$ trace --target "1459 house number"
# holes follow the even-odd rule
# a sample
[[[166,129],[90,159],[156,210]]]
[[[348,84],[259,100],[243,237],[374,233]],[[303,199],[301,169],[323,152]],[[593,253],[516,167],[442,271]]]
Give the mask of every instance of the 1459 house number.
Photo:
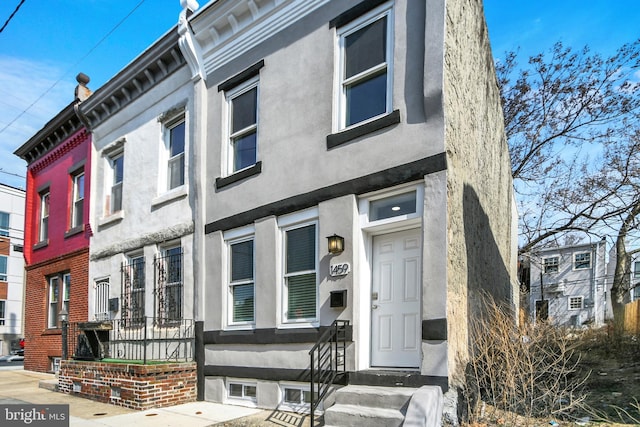
[[[347,275],[350,271],[350,264],[345,262],[346,263],[342,263],[330,265],[330,276],[334,277]]]

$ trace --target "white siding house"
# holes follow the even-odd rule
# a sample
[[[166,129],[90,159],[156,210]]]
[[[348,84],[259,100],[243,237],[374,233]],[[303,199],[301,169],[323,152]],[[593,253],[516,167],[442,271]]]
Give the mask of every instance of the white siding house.
[[[606,279],[607,266],[605,262],[606,242],[602,240],[595,243],[542,249],[532,253],[530,257],[530,308],[534,321],[548,320],[560,326],[577,327],[588,324],[599,326],[603,325],[605,320],[613,317],[610,301],[610,285]]]

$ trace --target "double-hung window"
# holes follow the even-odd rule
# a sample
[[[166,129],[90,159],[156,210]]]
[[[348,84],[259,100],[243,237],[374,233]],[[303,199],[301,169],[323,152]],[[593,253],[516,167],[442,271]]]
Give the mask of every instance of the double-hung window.
[[[47,189],[45,192],[40,193],[40,206],[39,229],[39,242],[46,242],[48,239],[49,209],[50,193]]]
[[[233,173],[256,164],[257,160],[258,100],[258,79],[254,78],[228,92],[226,96],[228,106],[229,122],[229,154],[230,172]]]
[[[84,196],[84,186],[85,176],[83,172],[72,175],[72,190],[70,212],[70,230],[79,227],[83,224]]]
[[[284,304],[284,322],[312,322],[317,320],[318,316],[317,260],[317,236],[315,224],[310,224],[284,230]]]
[[[559,270],[559,257],[550,257],[548,258],[544,258],[543,261],[544,273],[557,273]]]
[[[184,185],[185,179],[185,123],[184,116],[178,120],[168,123],[166,127],[166,132],[168,155],[167,180],[167,189],[170,190]]]
[[[587,269],[591,268],[591,253],[587,252],[582,252],[584,253],[578,253],[574,254],[574,268],[575,270],[582,269]]]
[[[5,325],[6,307],[6,301],[4,300],[0,300],[0,326]]]
[[[60,327],[59,318],[59,314],[63,307],[69,313],[69,303],[70,295],[71,275],[68,273],[49,277],[48,290],[48,328],[56,328]]]
[[[392,20],[392,10],[389,4],[376,9],[359,19],[337,29],[340,56],[339,83],[340,100],[339,111],[339,128],[342,129],[391,112],[392,102]]]
[[[9,213],[4,212],[0,212],[0,236],[3,237],[8,237],[9,235],[9,221],[10,217]]]
[[[246,324],[252,324],[255,320],[254,254],[254,239],[241,241],[233,242],[229,244],[229,260],[230,266],[229,271],[230,275],[229,280],[229,325]]]
[[[122,210],[122,190],[123,184],[124,162],[124,153],[120,153],[110,158],[111,175],[112,177],[110,195],[110,201],[109,210],[111,214]]]

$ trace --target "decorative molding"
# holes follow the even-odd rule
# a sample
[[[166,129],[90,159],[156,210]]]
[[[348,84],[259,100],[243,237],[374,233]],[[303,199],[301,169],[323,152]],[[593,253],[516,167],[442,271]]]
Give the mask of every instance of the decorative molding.
[[[205,76],[242,55],[268,38],[284,29],[330,1],[328,0],[267,0],[263,1],[247,0],[215,2],[204,8],[190,20],[191,27],[194,31],[195,37],[201,49]]]
[[[46,140],[41,142],[36,149],[46,149],[43,147],[48,146],[48,149],[40,154],[39,159],[30,164],[29,169],[32,173],[36,174],[57,161],[84,142],[88,140],[90,136],[86,129],[82,128],[81,130],[77,130],[74,135],[67,135],[63,129],[61,133],[55,133],[49,136]],[[34,154],[31,151],[29,155]],[[55,142],[56,138],[59,141]]]
[[[120,111],[163,81],[168,77],[187,63],[178,45],[179,35],[176,27],[167,33],[91,96],[79,105],[78,109],[92,129],[114,114]]]

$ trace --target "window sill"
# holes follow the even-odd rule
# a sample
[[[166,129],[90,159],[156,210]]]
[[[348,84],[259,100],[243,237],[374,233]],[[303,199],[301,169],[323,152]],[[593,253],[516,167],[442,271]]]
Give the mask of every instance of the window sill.
[[[327,135],[327,149],[331,149],[351,141],[355,139],[368,134],[387,127],[400,123],[400,110],[395,110],[390,113],[371,121],[366,122],[333,134]]]
[[[183,198],[187,196],[187,185],[182,185],[163,194],[154,198],[151,202],[152,208],[156,208],[173,201],[179,199]]]
[[[38,243],[33,246],[33,250],[37,250],[48,246],[48,238],[46,241],[42,241]]]
[[[98,226],[101,227],[113,224],[114,223],[120,221],[124,218],[124,212],[125,211],[121,210],[107,216],[99,219],[98,222]]]
[[[84,224],[81,225],[73,228],[72,228],[65,232],[64,237],[65,239],[71,237],[80,233],[84,231]]]
[[[244,169],[229,176],[225,177],[220,177],[216,178],[216,189],[220,189],[232,184],[261,173],[261,166],[262,162],[258,161],[252,166]]]
[[[45,336],[48,335],[61,335],[62,333],[62,332],[61,328],[54,327],[56,328],[52,328],[44,330],[41,335]]]

